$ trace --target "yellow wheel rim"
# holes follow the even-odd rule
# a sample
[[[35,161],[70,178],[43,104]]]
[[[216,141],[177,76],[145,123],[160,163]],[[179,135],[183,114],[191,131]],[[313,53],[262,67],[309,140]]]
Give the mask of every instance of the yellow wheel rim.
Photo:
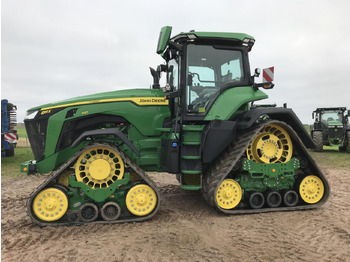
[[[68,208],[68,199],[66,195],[62,190],[55,188],[47,188],[38,193],[34,199],[32,207],[35,215],[40,219],[46,221],[55,221],[61,218],[66,212]]]
[[[239,184],[239,183],[234,180],[230,179],[225,179],[220,185],[216,193],[216,199],[219,206],[220,207],[224,209],[232,209],[237,206],[240,202],[242,197],[242,190]]]
[[[282,163],[287,162],[291,159],[293,150],[292,143],[290,137],[286,131],[280,126],[275,124],[271,124],[263,128],[257,136],[253,140],[246,150],[247,158],[258,163]]]
[[[142,184],[140,184],[131,188],[126,197],[126,205],[129,211],[133,214],[137,216],[143,216],[147,215],[153,211],[156,206],[157,201],[157,197],[155,192],[150,186]]]
[[[322,181],[319,177],[313,176],[306,176],[302,181],[299,188],[299,192],[302,198],[306,203],[313,204],[319,202],[323,196],[324,192],[324,185]]]
[[[77,181],[83,182],[92,188],[107,188],[117,180],[122,179],[124,174],[124,165],[123,161],[120,156],[117,152],[107,147],[101,146],[95,146],[84,151],[77,161],[75,169],[75,173]]]

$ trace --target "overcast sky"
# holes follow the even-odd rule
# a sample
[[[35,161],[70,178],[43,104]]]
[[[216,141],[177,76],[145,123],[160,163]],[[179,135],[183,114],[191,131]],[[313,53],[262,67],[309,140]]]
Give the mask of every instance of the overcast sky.
[[[163,59],[155,53],[160,27],[167,25],[173,26],[173,35],[183,31],[195,30],[201,31],[243,32],[256,37],[255,45],[250,53],[251,69],[275,66],[275,88],[267,91],[270,98],[266,103],[277,103],[280,107],[285,102],[292,108],[304,123],[312,123],[311,114],[316,107],[335,106],[346,106],[350,109],[350,88],[349,84],[350,58],[349,54],[350,42],[350,1],[261,1],[207,0],[195,1],[181,0],[173,1],[159,0],[155,1],[79,0],[70,1],[60,0],[3,0],[1,8],[1,45],[2,59],[1,96],[18,106],[18,121],[22,123],[26,109],[43,104],[82,95],[129,88],[149,88],[152,80],[148,67],[163,63]]]

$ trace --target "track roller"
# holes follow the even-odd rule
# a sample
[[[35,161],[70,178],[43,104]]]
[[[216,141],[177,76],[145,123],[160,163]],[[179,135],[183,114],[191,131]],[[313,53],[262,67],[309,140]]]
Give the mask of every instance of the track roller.
[[[106,221],[110,221],[117,220],[119,217],[121,213],[121,209],[119,205],[115,202],[111,202],[111,201],[104,204],[101,209],[101,217]]]
[[[282,202],[282,198],[280,193],[276,191],[271,191],[273,192],[269,192],[266,197],[266,204],[270,207],[274,208],[280,206]]]
[[[79,217],[82,222],[91,222],[96,220],[99,214],[98,209],[96,205],[92,203],[86,203],[82,205],[79,211]]]
[[[255,209],[259,209],[263,207],[265,203],[265,198],[263,194],[259,192],[255,192],[251,194],[249,198],[249,204],[251,208]]]
[[[284,193],[283,200],[284,205],[288,207],[292,207],[297,205],[299,198],[298,193],[293,190],[289,190]]]

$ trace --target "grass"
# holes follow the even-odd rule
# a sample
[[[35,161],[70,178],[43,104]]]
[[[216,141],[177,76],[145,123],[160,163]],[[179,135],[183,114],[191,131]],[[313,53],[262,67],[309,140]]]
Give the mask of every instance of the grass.
[[[21,138],[28,138],[25,128],[24,124],[22,123],[18,123],[17,126],[17,133],[20,139]]]
[[[2,157],[1,160],[1,177],[13,177],[25,175],[25,173],[21,173],[20,170],[20,164],[24,162],[29,160],[33,160],[34,158],[31,148],[16,148],[15,151],[15,156],[11,157]]]
[[[324,146],[323,148],[323,152],[316,152],[310,151],[310,153],[317,162],[319,166],[337,168],[350,168],[350,154],[345,152],[340,152],[338,147]],[[305,129],[307,130],[310,135],[310,125],[304,124]]]
[[[317,162],[319,166],[323,167],[340,168],[346,168],[350,169],[350,153],[342,152],[338,151],[338,147],[326,147],[325,145],[323,152],[310,152],[310,153],[316,161]]]

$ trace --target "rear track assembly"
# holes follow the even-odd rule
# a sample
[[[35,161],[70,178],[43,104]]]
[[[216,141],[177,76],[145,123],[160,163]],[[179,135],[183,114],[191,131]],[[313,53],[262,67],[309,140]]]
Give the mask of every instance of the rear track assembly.
[[[226,214],[234,214],[255,213],[273,211],[281,211],[310,209],[322,206],[327,200],[330,193],[330,189],[327,180],[313,159],[309,154],[307,150],[294,130],[288,125],[283,122],[277,121],[268,121],[253,127],[249,130],[245,130],[238,140],[231,144],[216,160],[207,170],[204,174],[202,184],[202,195],[209,204]],[[248,200],[241,201],[242,194],[241,189],[232,173],[237,173],[237,169],[241,161],[245,155],[246,150],[252,142],[255,137],[267,126],[273,124],[281,126],[291,137],[297,158],[294,165],[299,165],[299,161],[302,162],[300,169],[304,175],[299,175],[298,181],[310,175],[314,182],[322,182],[324,187],[322,198],[316,203],[311,203],[311,199],[309,203],[298,201],[298,196],[295,194],[300,190],[289,190],[284,193],[285,202],[284,206],[280,206],[281,196],[278,192],[272,191],[268,197],[269,205],[265,205],[265,197],[259,192],[251,193],[249,197],[254,199],[250,202],[251,206],[247,205]],[[224,180],[227,187],[231,188],[228,192],[234,192],[232,189],[236,190],[236,198],[231,198],[233,209],[225,202],[221,206],[218,204],[217,195],[218,190],[222,190],[222,184]],[[275,205],[280,207],[271,207]],[[314,191],[314,188],[309,189]]]

